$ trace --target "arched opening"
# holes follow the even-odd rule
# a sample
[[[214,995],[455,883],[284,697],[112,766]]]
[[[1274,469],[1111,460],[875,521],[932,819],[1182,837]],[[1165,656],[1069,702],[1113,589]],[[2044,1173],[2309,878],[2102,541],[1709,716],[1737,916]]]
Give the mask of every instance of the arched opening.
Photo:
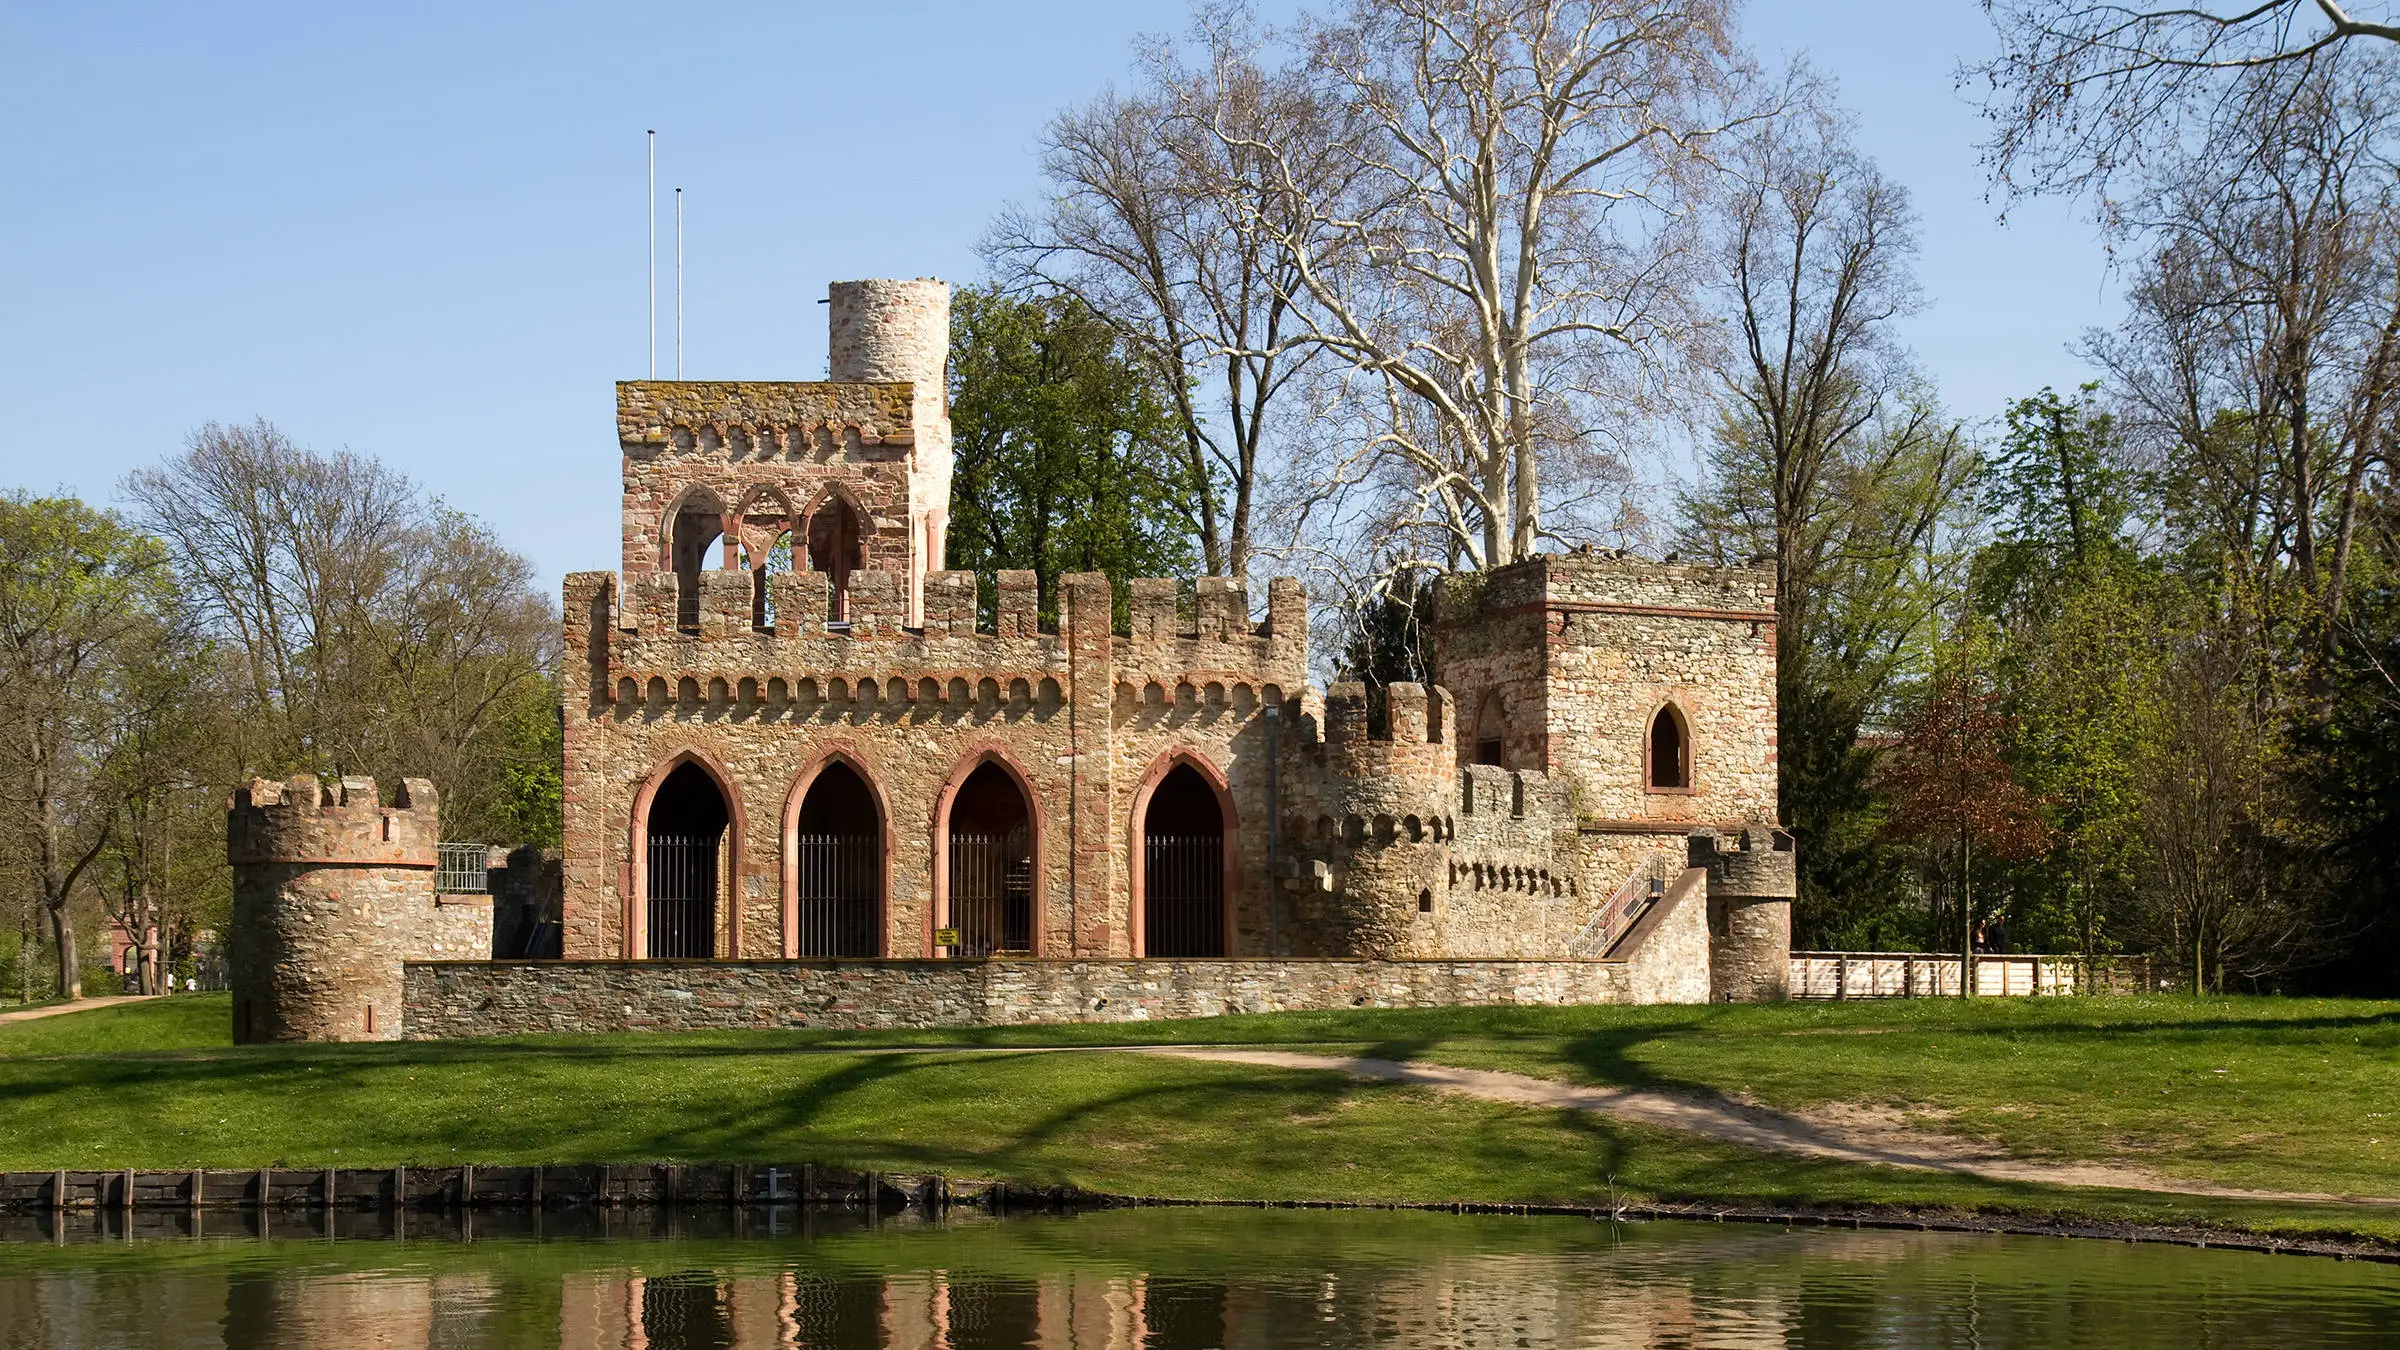
[[[714,957],[715,930],[722,885],[729,809],[715,781],[699,764],[687,762],[672,770],[651,799],[646,822],[646,955],[655,959]]]
[[[879,929],[882,910],[883,856],[882,821],[872,789],[851,765],[835,759],[813,778],[802,799],[791,838],[795,937],[793,954],[802,957],[870,957],[880,954]]]
[[[828,575],[831,597],[829,619],[835,622],[848,621],[847,593],[850,576],[863,562],[864,523],[856,506],[841,493],[828,493],[810,516],[805,536],[809,569]]]
[[[1218,958],[1225,955],[1225,820],[1215,789],[1191,764],[1181,762],[1168,772],[1151,792],[1142,823],[1141,889],[1144,955],[1152,957]]]
[[[1472,763],[1499,767],[1503,762],[1505,743],[1505,711],[1501,696],[1496,692],[1486,693],[1480,705],[1474,733]]]
[[[1650,726],[1645,758],[1648,775],[1647,785],[1651,790],[1687,791],[1692,785],[1690,737],[1680,711],[1669,703],[1655,713]]]
[[[776,490],[764,488],[754,491],[736,516],[741,565],[752,577],[753,626],[762,631],[771,631],[775,622],[768,577],[792,571],[792,525],[789,505]]]
[[[678,579],[678,627],[686,632],[698,632],[700,619],[699,573],[708,567],[707,550],[724,537],[727,520],[722,502],[707,489],[697,489],[687,493],[677,505],[668,526],[668,564]]]
[[[978,956],[1031,950],[1033,937],[1033,836],[1030,804],[1014,776],[999,764],[987,761],[975,769],[960,786],[950,805],[947,824],[946,927],[957,931],[953,955]]]

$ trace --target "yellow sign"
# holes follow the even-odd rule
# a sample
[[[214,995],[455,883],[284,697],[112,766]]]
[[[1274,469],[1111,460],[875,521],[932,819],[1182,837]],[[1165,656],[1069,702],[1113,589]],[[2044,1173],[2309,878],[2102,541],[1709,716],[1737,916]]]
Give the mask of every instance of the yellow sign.
[[[936,946],[955,947],[960,945],[959,929],[953,928],[938,928],[934,935],[934,942]]]

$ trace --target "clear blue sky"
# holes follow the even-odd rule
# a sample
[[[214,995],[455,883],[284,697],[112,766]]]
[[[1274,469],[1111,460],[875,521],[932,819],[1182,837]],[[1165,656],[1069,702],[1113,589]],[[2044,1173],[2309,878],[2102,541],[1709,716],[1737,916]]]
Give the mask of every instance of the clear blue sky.
[[[1038,193],[1032,148],[1048,115],[1124,76],[1135,35],[1183,27],[1181,0],[995,4],[629,6],[110,4],[0,6],[6,144],[0,201],[0,488],[67,489],[104,501],[126,471],[171,451],[200,422],[269,417],[306,444],[378,455],[491,524],[546,577],[617,562],[612,381],[646,372],[642,131],[658,128],[662,250],[661,374],[671,361],[669,187],[688,189],[687,373],[696,378],[818,378],[823,372],[823,285],[840,277],[977,275],[973,244],[997,208]],[[1975,160],[1976,114],[1953,92],[1953,64],[1989,41],[1974,0],[1784,2],[1746,16],[1762,56],[1808,51],[1862,118],[1864,144],[1914,195],[1924,223],[1921,275],[1932,306],[1907,332],[1955,413],[1984,418],[2017,394],[2086,377],[2065,346],[2114,312],[2104,256],[2089,225],[2068,206],[2037,202],[1998,225]]]

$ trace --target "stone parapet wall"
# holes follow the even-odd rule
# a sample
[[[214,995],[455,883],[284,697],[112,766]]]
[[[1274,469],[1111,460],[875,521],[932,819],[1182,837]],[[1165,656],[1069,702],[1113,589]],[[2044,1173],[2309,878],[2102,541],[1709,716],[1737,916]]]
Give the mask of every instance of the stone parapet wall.
[[[1564,1006],[1707,1001],[1710,996],[1704,874],[1694,870],[1644,916],[1624,950],[1609,960],[1114,959],[413,962],[406,967],[407,1038],[426,1039],[534,1033],[811,1027],[838,1029],[925,1028],[1133,1021],[1281,1011],[1470,1006]]]
[[[408,969],[410,1039],[533,1033],[810,1027],[842,1029],[965,1027],[1080,1022],[1120,1022],[1280,1011],[1503,1005],[1569,1006],[1633,1001],[1629,963],[1607,962],[1287,960],[1107,960],[412,963]]]

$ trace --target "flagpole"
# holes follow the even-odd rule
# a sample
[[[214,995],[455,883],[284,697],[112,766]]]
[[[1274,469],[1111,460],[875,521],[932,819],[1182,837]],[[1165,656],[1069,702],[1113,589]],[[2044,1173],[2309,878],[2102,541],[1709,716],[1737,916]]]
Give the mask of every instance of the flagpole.
[[[675,377],[679,382],[684,378],[683,361],[684,300],[683,190],[678,186],[675,191],[675,216],[676,226],[675,249],[676,283],[675,312]]]
[[[648,169],[646,207],[646,221],[648,233],[649,349],[649,378],[656,380],[656,300],[655,255],[656,251],[655,192],[655,129],[646,132],[648,151]]]

